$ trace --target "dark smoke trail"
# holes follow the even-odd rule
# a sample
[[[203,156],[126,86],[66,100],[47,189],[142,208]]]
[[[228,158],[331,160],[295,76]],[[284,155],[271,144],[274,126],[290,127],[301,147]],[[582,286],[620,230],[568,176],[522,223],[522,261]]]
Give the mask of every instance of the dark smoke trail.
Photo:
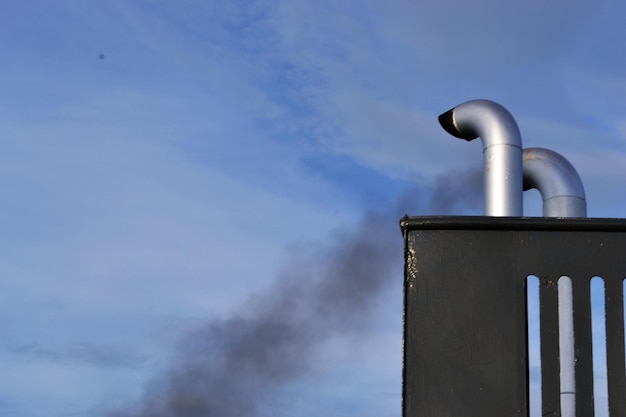
[[[446,214],[477,208],[482,200],[480,171],[443,175],[429,188],[417,188],[408,191],[391,207],[369,212],[347,229],[336,233],[330,244],[320,247],[301,246],[296,248],[271,290],[252,298],[239,315],[223,320],[211,321],[185,337],[180,344],[180,351],[169,372],[155,379],[147,389],[142,403],[137,411],[113,413],[112,417],[251,417],[266,415],[261,408],[263,400],[286,384],[311,371],[313,360],[321,344],[334,335],[358,334],[366,328],[382,290],[392,283],[401,284],[401,279],[390,276],[402,265],[402,243],[397,221],[405,214]]]

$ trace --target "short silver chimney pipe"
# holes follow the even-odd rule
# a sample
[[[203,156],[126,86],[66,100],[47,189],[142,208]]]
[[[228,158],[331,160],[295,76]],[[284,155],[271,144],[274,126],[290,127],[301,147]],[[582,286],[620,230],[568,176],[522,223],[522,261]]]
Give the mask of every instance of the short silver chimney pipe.
[[[487,100],[472,100],[461,104],[439,116],[439,122],[446,131],[456,137],[470,141],[480,136],[483,144],[485,204],[484,212],[485,216],[522,216],[523,206],[523,193],[522,148],[520,132],[514,119],[506,109],[497,103]]]
[[[556,152],[541,148],[529,148],[523,150],[523,168],[524,190],[537,189],[543,198],[543,217],[586,217],[586,202],[583,184],[578,174],[569,161]],[[575,403],[575,359],[573,313],[573,298],[571,280],[567,279],[559,279],[558,284],[559,337],[560,377],[561,399],[561,417],[574,417],[576,412]]]
[[[543,217],[586,217],[586,201],[584,189],[581,179],[575,169],[568,160],[556,152],[542,148],[528,148],[523,150],[523,179],[524,191],[531,189],[536,189],[540,192],[543,202]]]

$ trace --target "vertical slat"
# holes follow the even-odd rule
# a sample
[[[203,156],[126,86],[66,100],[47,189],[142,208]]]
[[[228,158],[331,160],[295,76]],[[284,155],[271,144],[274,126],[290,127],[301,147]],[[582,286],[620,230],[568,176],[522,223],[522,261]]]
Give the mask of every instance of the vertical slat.
[[[621,279],[610,279],[615,277],[605,278],[606,342],[607,364],[608,393],[609,399],[609,416],[626,416],[626,403],[625,398],[626,388],[624,334],[623,284]]]
[[[590,277],[571,277],[573,289],[574,328],[575,342],[575,348],[576,412],[577,416],[593,417],[594,413],[593,376],[592,341],[591,316],[590,291]]]
[[[540,339],[541,361],[542,411],[542,416],[560,416],[560,394],[559,389],[560,385],[559,376],[560,371],[559,358],[558,305],[558,294],[557,279],[545,277],[540,277]]]

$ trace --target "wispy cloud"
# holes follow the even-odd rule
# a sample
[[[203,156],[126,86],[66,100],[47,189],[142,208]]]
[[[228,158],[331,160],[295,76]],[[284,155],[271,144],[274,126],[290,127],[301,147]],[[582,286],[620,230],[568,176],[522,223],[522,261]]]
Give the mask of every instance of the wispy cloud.
[[[109,2],[80,4],[63,0],[50,5],[11,4],[0,16],[0,36],[11,40],[2,50],[3,76],[0,80],[0,197],[3,215],[0,224],[0,313],[4,318],[0,328],[8,345],[25,347],[33,339],[41,343],[29,354],[0,353],[2,372],[16,376],[0,386],[0,403],[14,406],[9,414],[18,417],[49,416],[53,410],[86,410],[101,396],[129,402],[147,374],[121,366],[106,370],[93,364],[115,364],[115,353],[97,348],[104,338],[110,347],[134,345],[137,356],[151,358],[146,368],[160,367],[174,341],[194,323],[209,318],[228,320],[248,296],[270,287],[286,241],[323,241],[335,226],[354,223],[365,212],[394,200],[410,185],[427,190],[441,173],[481,164],[480,144],[457,141],[438,127],[436,115],[473,97],[501,101],[519,121],[525,145],[549,147],[571,159],[583,178],[592,215],[618,215],[623,208],[624,144],[622,55],[614,53],[624,34],[620,1],[609,0],[601,4],[564,2],[512,4],[482,0],[470,6],[450,0],[426,5],[413,2],[252,1],[232,2],[186,0],[174,3]],[[291,389],[323,391],[338,414],[355,415],[354,402],[339,398],[337,386],[312,379]],[[401,339],[397,307],[378,309],[370,340],[382,337]],[[325,381],[345,381],[346,359],[337,340],[335,356],[328,354],[320,361],[334,367]],[[381,375],[400,382],[382,359],[361,376],[369,381]],[[441,192],[439,210],[450,199],[474,198],[453,187]],[[387,403],[373,414],[395,413],[399,404]],[[378,345],[366,358],[387,356],[386,347]],[[73,353],[75,360],[59,359]]]
[[[27,355],[39,360],[47,360],[55,362],[83,362],[94,366],[108,368],[130,368],[132,369],[143,366],[149,358],[134,352],[130,349],[116,345],[87,343],[76,344],[62,349],[52,349],[41,346],[37,343],[31,343],[22,345],[10,346],[7,350],[12,353],[22,355]]]
[[[180,343],[178,352],[168,371],[156,377],[148,387],[142,402],[135,409],[115,411],[112,416],[217,416],[224,417],[246,415],[253,416],[276,412],[267,399],[281,394],[285,387],[314,372],[322,355],[324,345],[337,336],[349,337],[357,344],[365,339],[363,335],[374,331],[373,320],[381,295],[393,281],[393,272],[398,270],[401,263],[401,248],[396,221],[404,211],[447,213],[475,209],[480,203],[480,169],[441,177],[432,188],[410,189],[396,202],[377,211],[371,211],[355,221],[350,229],[341,228],[322,244],[309,243],[296,245],[289,252],[289,256],[272,286],[264,292],[252,296],[235,315],[219,320],[210,320],[189,333]]]

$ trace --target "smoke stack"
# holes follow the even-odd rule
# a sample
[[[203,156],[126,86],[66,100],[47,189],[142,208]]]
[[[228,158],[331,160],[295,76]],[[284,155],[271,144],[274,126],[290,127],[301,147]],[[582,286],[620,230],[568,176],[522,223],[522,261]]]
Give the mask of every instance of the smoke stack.
[[[568,160],[556,152],[542,148],[528,148],[523,150],[523,169],[524,191],[531,189],[536,189],[541,193],[543,204],[543,217],[586,217],[586,202],[584,188],[581,180],[575,169]]]
[[[485,215],[490,216],[521,216],[523,208],[522,197],[523,178],[521,137],[517,124],[509,112],[499,104],[488,100],[472,100],[459,105],[439,116],[439,122],[446,131],[456,137],[470,141],[480,137],[483,144],[484,163]]]

